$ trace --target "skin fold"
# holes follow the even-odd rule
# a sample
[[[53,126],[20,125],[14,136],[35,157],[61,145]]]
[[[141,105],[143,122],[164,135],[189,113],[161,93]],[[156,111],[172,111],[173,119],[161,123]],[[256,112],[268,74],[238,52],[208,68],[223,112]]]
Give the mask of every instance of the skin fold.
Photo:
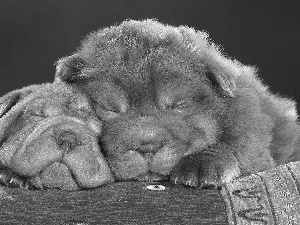
[[[8,93],[0,99],[2,107],[0,121],[0,161],[1,165],[0,174],[1,174],[0,181],[8,186],[12,185],[23,186],[40,189],[49,188],[58,188],[68,190],[76,190],[84,188],[93,188],[114,181],[110,170],[102,154],[98,144],[98,138],[101,134],[102,123],[94,116],[88,100],[83,94],[68,85],[58,84],[53,84],[35,85]]]

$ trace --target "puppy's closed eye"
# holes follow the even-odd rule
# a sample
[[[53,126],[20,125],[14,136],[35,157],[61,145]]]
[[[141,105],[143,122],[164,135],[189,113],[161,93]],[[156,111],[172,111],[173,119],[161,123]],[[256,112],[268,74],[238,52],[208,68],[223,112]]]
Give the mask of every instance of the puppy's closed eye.
[[[182,100],[177,102],[176,102],[172,104],[170,108],[175,109],[181,109],[189,106],[192,104],[187,100]]]
[[[46,118],[46,116],[43,109],[36,109],[28,111],[28,114],[32,116],[37,117]]]
[[[101,105],[97,105],[95,108],[97,115],[101,117],[100,118],[104,120],[108,120],[112,119],[117,118],[120,114],[121,113],[120,110],[115,107],[113,107],[106,105],[105,106]]]

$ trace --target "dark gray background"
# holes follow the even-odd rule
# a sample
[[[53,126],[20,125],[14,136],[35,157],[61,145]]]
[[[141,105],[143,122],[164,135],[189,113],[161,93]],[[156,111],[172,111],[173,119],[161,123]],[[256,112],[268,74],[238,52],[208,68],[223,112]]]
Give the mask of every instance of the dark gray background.
[[[270,86],[273,93],[279,93],[300,102],[299,54],[300,44],[300,9],[297,5],[297,1],[293,1],[221,0],[201,0],[193,1],[185,0],[179,1],[169,0],[54,0],[0,0],[0,95],[12,90],[35,83],[53,82],[55,70],[54,61],[73,52],[86,34],[99,28],[116,24],[127,18],[135,19],[156,18],[160,21],[174,25],[188,25],[200,30],[208,31],[213,40],[217,43],[222,45],[228,55],[239,60],[245,64],[256,65],[259,69],[259,73],[264,82]]]

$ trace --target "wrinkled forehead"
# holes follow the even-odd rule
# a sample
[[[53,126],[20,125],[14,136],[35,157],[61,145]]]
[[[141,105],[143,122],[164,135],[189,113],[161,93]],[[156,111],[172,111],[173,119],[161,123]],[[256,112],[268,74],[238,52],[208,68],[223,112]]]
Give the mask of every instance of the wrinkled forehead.
[[[159,53],[156,54],[133,63],[125,63],[121,66],[116,67],[106,71],[105,73],[97,70],[93,71],[94,75],[90,75],[89,77],[96,77],[93,79],[89,79],[84,86],[85,91],[91,95],[93,99],[106,98],[110,99],[121,98],[125,98],[132,104],[139,104],[159,101],[159,97],[166,97],[169,95],[179,95],[183,97],[198,91],[198,89],[208,85],[208,80],[205,75],[205,66],[198,63],[194,64],[186,59],[172,54],[163,54]]]
[[[62,83],[58,83],[54,84],[48,84],[36,91],[28,101],[29,102],[28,107],[34,107],[39,108],[51,105],[64,106],[77,105],[78,107],[76,108],[83,106],[87,108],[89,103],[87,96],[86,96],[78,90],[68,85],[66,85]]]

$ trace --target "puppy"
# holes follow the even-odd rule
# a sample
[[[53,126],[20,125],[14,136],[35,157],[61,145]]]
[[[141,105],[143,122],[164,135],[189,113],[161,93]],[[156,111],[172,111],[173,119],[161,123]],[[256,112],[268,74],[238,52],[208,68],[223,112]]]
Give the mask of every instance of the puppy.
[[[244,65],[237,61],[226,58],[215,44],[210,41],[207,34],[184,26],[174,27],[150,19],[142,21],[129,20],[120,24],[91,33],[84,41],[76,53],[58,61],[55,81],[74,85],[88,96],[92,103],[98,117],[103,123],[103,131],[100,143],[112,171],[117,180],[157,181],[170,179],[177,184],[203,188],[217,188],[235,178],[273,168],[277,165],[300,159],[299,142],[299,129],[295,104],[294,102],[270,93],[267,88],[259,79],[255,68]]]
[[[68,190],[77,190],[83,188],[93,188],[114,181],[112,174],[100,150],[98,143],[98,138],[101,134],[102,125],[100,121],[96,118],[87,98],[75,88],[61,83],[34,85],[8,93],[0,99],[0,179],[1,183],[9,187],[13,186],[37,188],[58,188]]]

